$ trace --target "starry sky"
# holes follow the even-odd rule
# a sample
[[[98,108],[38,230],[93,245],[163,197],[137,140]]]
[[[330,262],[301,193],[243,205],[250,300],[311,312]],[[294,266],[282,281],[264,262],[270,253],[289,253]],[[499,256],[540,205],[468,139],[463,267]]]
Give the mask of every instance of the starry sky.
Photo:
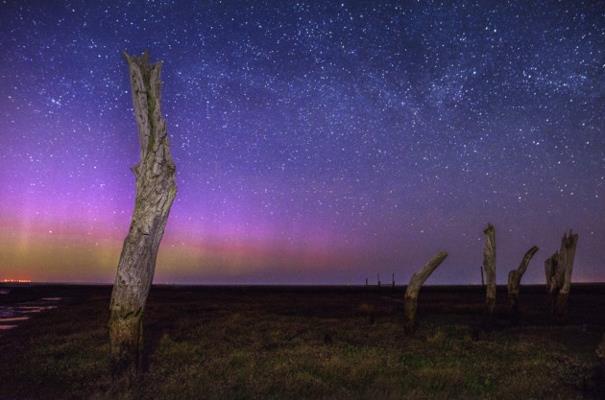
[[[540,248],[523,281],[544,283],[543,260],[557,249],[563,232],[570,227],[580,233],[574,273],[574,281],[605,281],[605,1],[583,1],[311,1],[21,1],[2,0],[0,10],[0,278],[26,278],[40,281],[111,282],[134,205],[134,177],[129,168],[138,162],[138,142],[123,50],[135,55],[148,48],[153,59],[163,60],[163,106],[177,170],[178,191],[160,251],[154,281],[169,283],[251,283],[362,284],[364,279],[390,281],[392,271],[400,284],[441,248],[450,254],[428,283],[480,283],[484,226],[490,221],[496,225],[498,282],[504,283],[509,270],[517,266],[524,252],[536,243]]]

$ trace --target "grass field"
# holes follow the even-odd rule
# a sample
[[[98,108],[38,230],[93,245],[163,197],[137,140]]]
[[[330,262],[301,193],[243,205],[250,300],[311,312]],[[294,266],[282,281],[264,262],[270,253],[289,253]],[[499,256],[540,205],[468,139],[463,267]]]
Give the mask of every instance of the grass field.
[[[569,324],[554,326],[549,317],[548,300],[543,287],[523,287],[521,295],[522,316],[518,323],[510,323],[505,290],[498,290],[499,303],[493,329],[486,329],[482,322],[483,293],[480,287],[426,287],[420,294],[418,317],[419,326],[415,337],[405,337],[402,326],[403,288],[287,287],[181,287],[156,286],[152,289],[145,318],[145,371],[133,397],[143,399],[551,399],[605,398],[595,350],[605,327],[605,286],[577,286],[572,287]],[[110,287],[58,286],[36,286],[32,288],[13,289],[10,294],[0,296],[0,304],[52,296],[63,297],[59,308],[37,315],[14,329],[0,333],[0,399],[94,399],[117,398],[107,394],[110,384],[106,325]]]

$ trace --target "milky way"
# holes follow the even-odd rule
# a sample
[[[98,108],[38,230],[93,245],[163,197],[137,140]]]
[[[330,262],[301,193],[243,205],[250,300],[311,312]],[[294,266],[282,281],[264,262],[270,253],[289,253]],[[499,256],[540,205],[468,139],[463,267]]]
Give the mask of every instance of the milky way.
[[[451,254],[429,283],[478,283],[483,228],[488,221],[497,227],[499,282],[534,243],[541,247],[527,274],[527,282],[544,282],[542,261],[555,250],[565,229],[573,228],[580,233],[574,276],[577,281],[605,280],[605,42],[605,3],[576,1],[410,2],[199,2],[89,2],[3,1],[0,5],[0,163],[0,276],[53,281],[111,281],[134,203],[134,178],[129,168],[137,162],[138,146],[126,68],[121,51],[137,54],[148,48],[153,59],[163,60],[163,105],[178,175],[179,191],[170,217],[157,268],[156,281],[211,283],[359,283],[380,273],[387,281],[393,271],[400,282],[440,248]]]

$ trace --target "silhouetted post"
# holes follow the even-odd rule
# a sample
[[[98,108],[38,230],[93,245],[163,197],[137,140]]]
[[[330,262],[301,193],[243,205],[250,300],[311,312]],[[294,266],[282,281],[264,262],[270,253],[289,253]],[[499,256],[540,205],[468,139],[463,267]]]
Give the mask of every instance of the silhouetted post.
[[[378,272],[377,274],[377,286],[380,287],[381,285],[380,276]]]
[[[481,278],[481,282],[483,288],[485,286],[484,273],[483,265],[481,265],[480,268]]]
[[[426,263],[420,270],[413,274],[406,289],[404,300],[404,330],[407,334],[411,334],[415,331],[416,323],[417,300],[419,292],[423,284],[437,267],[444,261],[448,254],[444,251],[441,251]]]
[[[508,295],[513,315],[515,317],[518,313],[518,306],[519,300],[520,284],[522,277],[526,271],[528,267],[529,263],[535,254],[539,249],[537,246],[533,246],[526,252],[520,264],[516,270],[510,270],[508,277]]]
[[[395,286],[395,274],[393,271],[392,276],[392,287],[394,290]]]
[[[133,169],[136,179],[136,201],[129,231],[123,245],[111,298],[109,328],[111,362],[114,384],[118,390],[130,386],[136,377],[138,371],[143,344],[142,319],[147,298],[153,278],[158,251],[171,206],[176,195],[175,168],[170,152],[165,122],[160,109],[161,63],[150,64],[147,53],[137,57],[124,53],[128,65],[134,110],[138,131],[140,150],[140,161]]]
[[[574,234],[571,229],[569,233],[565,233],[561,241],[561,246],[559,251],[558,270],[559,279],[558,280],[559,287],[554,304],[554,312],[556,319],[562,322],[566,320],[568,311],[568,300],[571,284],[571,279],[578,238],[578,234]]]
[[[368,287],[368,278],[366,278],[365,281],[365,286]]]
[[[486,302],[487,312],[489,316],[493,315],[496,303],[496,248],[495,229],[492,224],[488,224],[484,231],[485,239],[483,257],[483,265],[486,276]]]

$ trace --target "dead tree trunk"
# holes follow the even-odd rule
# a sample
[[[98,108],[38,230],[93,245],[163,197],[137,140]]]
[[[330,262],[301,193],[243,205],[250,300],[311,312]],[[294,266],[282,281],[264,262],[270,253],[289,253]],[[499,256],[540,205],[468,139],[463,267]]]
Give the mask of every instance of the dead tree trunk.
[[[559,277],[557,281],[559,285],[554,304],[554,314],[557,320],[563,321],[567,318],[568,300],[571,284],[571,279],[576,249],[578,238],[578,234],[574,234],[571,229],[569,233],[565,233],[561,241],[561,246],[559,251],[558,270]]]
[[[495,229],[492,224],[488,224],[484,231],[485,237],[483,260],[483,265],[486,277],[486,302],[487,312],[489,316],[493,315],[496,303],[496,250]]]
[[[111,362],[114,383],[120,387],[131,384],[136,376],[140,362],[142,347],[142,319],[146,301],[153,278],[158,250],[164,231],[170,209],[176,194],[175,169],[169,147],[165,121],[162,116],[160,108],[160,79],[161,63],[150,64],[148,54],[136,57],[124,54],[128,64],[133,103],[140,145],[140,161],[133,169],[136,179],[136,201],[130,228],[122,249],[111,299],[109,327]]]
[[[528,267],[529,263],[534,255],[540,249],[536,246],[533,246],[526,252],[520,264],[516,270],[510,270],[508,277],[508,294],[511,307],[513,315],[518,315],[518,308],[520,285],[521,280]]]
[[[444,260],[448,256],[447,252],[441,251],[424,265],[420,270],[413,274],[406,289],[404,300],[404,316],[405,320],[404,325],[404,329],[407,334],[412,334],[415,330],[416,322],[417,300],[419,292],[423,284],[432,273]]]

